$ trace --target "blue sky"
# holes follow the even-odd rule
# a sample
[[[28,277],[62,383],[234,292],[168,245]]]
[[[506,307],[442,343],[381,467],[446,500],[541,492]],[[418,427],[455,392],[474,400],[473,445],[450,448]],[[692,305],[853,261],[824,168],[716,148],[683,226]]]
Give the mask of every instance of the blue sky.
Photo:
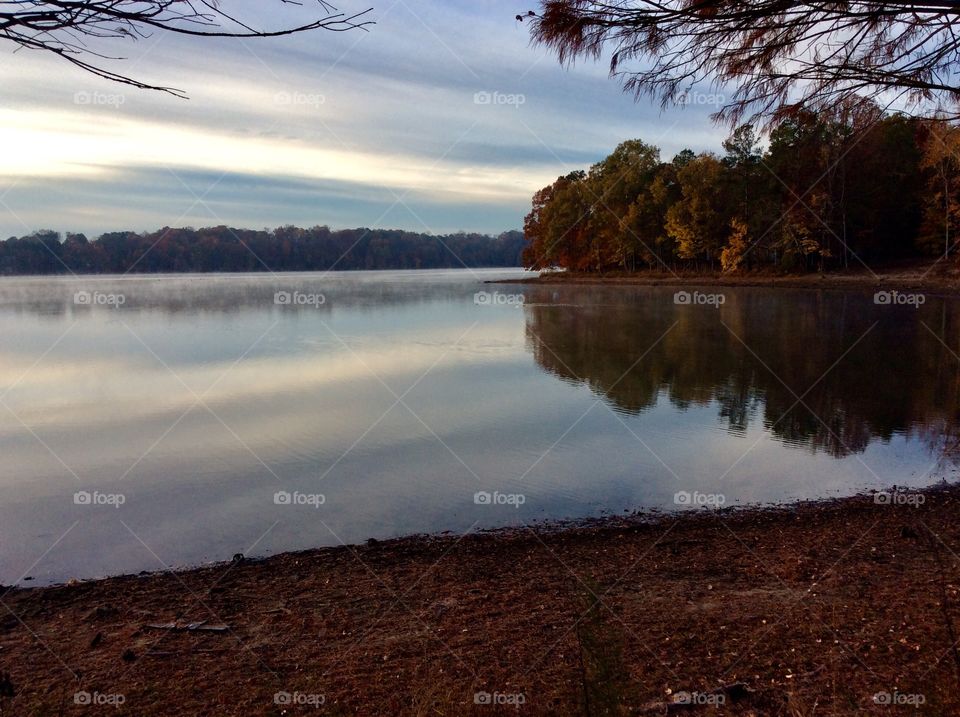
[[[45,228],[96,234],[109,230],[222,224],[256,229],[284,224],[400,228],[437,233],[460,230],[496,233],[521,226],[533,192],[562,174],[598,161],[623,140],[636,137],[658,145],[667,159],[684,147],[718,150],[726,131],[709,121],[710,106],[697,105],[663,110],[646,100],[634,103],[607,74],[605,62],[562,68],[548,51],[530,46],[527,27],[513,17],[535,6],[530,0],[475,2],[376,0],[369,32],[324,32],[260,40],[209,40],[157,34],[134,43],[111,44],[105,48],[128,59],[111,67],[142,80],[184,88],[190,100],[108,83],[50,57],[2,46],[0,127],[6,148],[0,170],[0,238]],[[272,0],[246,0],[232,4],[230,11],[263,26],[300,22],[317,7],[284,7]],[[369,7],[361,0],[339,0],[339,9],[350,12]]]

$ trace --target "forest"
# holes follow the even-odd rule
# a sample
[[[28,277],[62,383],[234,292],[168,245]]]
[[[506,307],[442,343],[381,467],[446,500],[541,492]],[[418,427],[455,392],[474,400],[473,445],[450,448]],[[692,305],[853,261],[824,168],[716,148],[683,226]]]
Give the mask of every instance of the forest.
[[[68,233],[64,236],[54,231],[46,230],[0,242],[0,274],[211,272],[407,269],[518,266],[525,241],[519,231],[505,232],[496,237],[472,233],[433,235],[403,231],[364,228],[333,230],[323,225],[307,229],[286,226],[271,230],[247,230],[218,226],[200,229],[167,227],[151,233],[110,232],[90,241],[84,234]]]
[[[585,171],[574,171],[535,193],[523,227],[529,244],[523,255],[524,266],[539,269],[555,267],[580,272],[639,271],[647,269],[733,272],[766,269],[794,272],[863,269],[898,262],[951,258],[960,215],[960,129],[950,122],[882,113],[877,107],[860,108],[832,115],[800,113],[773,123],[765,140],[750,124],[738,126],[723,144],[723,153],[682,151],[669,162],[661,161],[659,149],[640,140],[623,141],[610,155]]]

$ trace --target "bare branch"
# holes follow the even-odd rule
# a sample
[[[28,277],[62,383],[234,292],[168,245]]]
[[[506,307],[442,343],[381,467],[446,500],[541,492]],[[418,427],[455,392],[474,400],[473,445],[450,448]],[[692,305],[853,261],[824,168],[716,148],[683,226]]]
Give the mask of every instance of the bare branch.
[[[202,37],[253,38],[278,37],[321,29],[336,32],[365,29],[374,22],[367,18],[371,8],[350,15],[340,12],[324,0],[316,0],[323,15],[307,23],[275,29],[258,29],[221,9],[218,0],[0,0],[0,40],[7,40],[22,48],[50,52],[84,70],[105,79],[143,89],[157,90],[185,98],[183,90],[142,82],[107,68],[102,61],[123,59],[106,55],[92,48],[88,43],[116,38],[131,40],[147,37],[155,30],[182,35]],[[282,5],[302,6],[297,0],[274,0]]]

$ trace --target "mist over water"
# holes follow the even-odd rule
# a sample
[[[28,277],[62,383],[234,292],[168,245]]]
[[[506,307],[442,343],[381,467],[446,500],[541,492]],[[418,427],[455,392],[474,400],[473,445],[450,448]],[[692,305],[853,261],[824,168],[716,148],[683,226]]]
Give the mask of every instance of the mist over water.
[[[421,532],[497,527],[642,509],[686,510],[677,494],[719,496],[729,505],[845,495],[865,489],[924,485],[953,476],[952,450],[957,432],[960,317],[958,300],[929,296],[921,306],[876,304],[872,293],[722,288],[723,302],[677,304],[675,287],[485,285],[483,281],[522,275],[512,270],[7,279],[0,286],[0,487],[0,584],[32,577],[39,583],[177,566]]]

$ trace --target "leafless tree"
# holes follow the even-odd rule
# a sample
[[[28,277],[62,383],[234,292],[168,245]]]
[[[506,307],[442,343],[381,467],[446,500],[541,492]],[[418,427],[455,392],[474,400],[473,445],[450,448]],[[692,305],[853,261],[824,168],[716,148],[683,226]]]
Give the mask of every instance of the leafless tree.
[[[23,48],[50,52],[97,76],[139,88],[164,91],[182,97],[183,90],[143,82],[107,68],[108,61],[123,59],[105,53],[101,47],[112,39],[134,40],[146,37],[156,31],[201,37],[256,38],[281,36],[321,29],[337,32],[364,28],[372,22],[366,19],[370,9],[352,14],[342,13],[324,0],[317,0],[322,15],[308,22],[269,30],[257,29],[221,8],[221,0],[0,0],[0,39],[8,40]],[[257,4],[303,5],[296,0],[257,0]]]
[[[732,89],[732,96],[722,100],[714,117],[722,121],[772,121],[801,110],[826,111],[870,100],[923,114],[957,117],[960,110],[960,79],[958,75],[960,2],[948,0],[616,0],[606,3],[587,0],[541,0],[540,13],[530,17],[532,40],[556,51],[562,63],[581,58],[600,58],[609,50],[611,75],[623,80],[625,89],[637,95],[649,94],[665,105],[689,100],[689,91],[700,83]]]

